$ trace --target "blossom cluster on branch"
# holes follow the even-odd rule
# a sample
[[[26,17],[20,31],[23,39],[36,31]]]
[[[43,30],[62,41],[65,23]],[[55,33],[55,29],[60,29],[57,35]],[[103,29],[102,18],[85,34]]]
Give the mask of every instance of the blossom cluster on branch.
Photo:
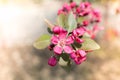
[[[97,32],[99,32],[99,30],[102,30],[102,27],[99,27],[98,24],[101,20],[101,15],[99,10],[98,9],[94,9],[91,5],[91,3],[87,2],[81,2],[79,5],[74,2],[73,2],[69,4],[65,3],[62,7],[62,8],[58,10],[57,17],[57,24],[54,25],[47,20],[46,21],[47,25],[48,23],[48,33],[49,31],[51,35],[44,35],[39,38],[34,44],[35,47],[39,49],[42,49],[47,47],[48,45],[48,49],[53,52],[52,56],[48,59],[48,63],[50,66],[54,66],[58,63],[63,66],[64,65],[70,66],[73,62],[74,63],[78,65],[82,63],[82,62],[86,60],[86,56],[88,52],[95,50],[100,48],[98,44],[93,40],[96,36]],[[65,63],[67,64],[64,64]]]

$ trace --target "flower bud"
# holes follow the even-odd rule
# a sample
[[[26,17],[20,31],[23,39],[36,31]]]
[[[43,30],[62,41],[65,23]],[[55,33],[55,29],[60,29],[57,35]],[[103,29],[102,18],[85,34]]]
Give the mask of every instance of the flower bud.
[[[49,50],[53,50],[53,48],[55,45],[54,44],[50,44],[48,47]]]
[[[55,26],[53,29],[53,33],[55,34],[66,33],[67,31],[60,26]]]
[[[51,56],[53,57],[49,58],[48,63],[48,65],[53,66],[55,66],[57,64],[57,60],[55,56]]]
[[[74,2],[73,1],[70,5],[71,9],[72,8],[76,7],[76,3]]]
[[[82,22],[83,26],[88,26],[89,22],[86,20]]]
[[[53,29],[53,33],[58,34],[60,33],[60,27],[59,26],[55,26]]]

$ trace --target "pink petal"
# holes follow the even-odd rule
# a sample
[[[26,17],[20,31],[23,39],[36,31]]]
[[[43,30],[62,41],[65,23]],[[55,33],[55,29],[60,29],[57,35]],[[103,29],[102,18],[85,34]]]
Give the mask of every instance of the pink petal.
[[[80,36],[81,36],[85,33],[85,29],[81,27],[77,29],[76,30],[77,34]]]
[[[74,61],[77,65],[81,64],[81,62],[79,58],[75,58]]]
[[[57,44],[59,40],[58,37],[53,35],[51,39],[51,41],[53,44]]]
[[[93,28],[93,32],[95,33],[99,32],[99,31],[104,29],[104,27],[99,27],[98,25],[94,25]]]
[[[75,59],[76,58],[76,54],[75,53],[71,53],[70,55],[71,59]]]
[[[73,53],[73,49],[69,46],[64,46],[63,48],[65,52],[69,54],[72,53]]]
[[[78,50],[78,53],[82,56],[80,57],[85,57],[87,53],[83,50]]]
[[[81,4],[80,2],[80,7],[81,9],[85,9],[85,5],[83,1]]]
[[[101,15],[99,10],[97,9],[93,9],[93,16],[98,17],[102,16]]]
[[[62,53],[63,49],[63,48],[59,46],[55,46],[54,49],[54,53],[58,55],[60,55]]]
[[[93,32],[98,32],[100,30],[98,26],[96,25],[94,25],[93,28]]]
[[[92,5],[88,2],[86,2],[84,3],[85,7],[90,7]]]
[[[58,34],[63,33],[67,33],[67,31],[60,26],[55,26],[52,31],[54,32],[52,33]]]
[[[77,37],[78,35],[76,30],[77,29],[73,30],[72,34],[73,34],[74,37]]]
[[[90,36],[92,34],[92,30],[86,30],[86,31]]]
[[[67,31],[65,29],[61,28],[60,29],[60,33],[68,34],[67,33]]]
[[[85,61],[86,59],[86,57],[77,57],[79,58],[75,58],[74,61],[77,65],[78,65]]]
[[[67,11],[68,13],[71,9],[71,8],[66,2],[63,6],[63,10],[65,8]]]
[[[79,6],[76,10],[77,13],[80,13],[80,9]]]
[[[86,59],[86,57],[82,57],[80,60],[81,63],[85,61]]]
[[[76,39],[76,42],[81,43],[83,43],[85,41],[83,40],[78,37],[74,38]]]
[[[70,5],[71,8],[74,8],[76,5],[75,1],[74,3],[73,1]]]
[[[59,10],[58,11],[58,15],[63,14],[64,14],[63,10],[61,9]]]
[[[70,44],[74,43],[74,40],[72,36],[69,36],[66,40],[66,44],[70,45]]]
[[[58,37],[60,38],[58,39],[65,39],[67,34],[68,33],[62,33],[61,34],[60,33]]]
[[[82,22],[83,26],[88,26],[89,22],[90,21],[86,20]]]
[[[89,36],[91,36],[91,39],[93,39],[97,36],[93,33]]]

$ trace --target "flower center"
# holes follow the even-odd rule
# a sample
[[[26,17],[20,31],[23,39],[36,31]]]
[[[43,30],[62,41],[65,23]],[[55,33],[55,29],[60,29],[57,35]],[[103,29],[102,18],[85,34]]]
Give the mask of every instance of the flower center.
[[[62,48],[65,44],[65,39],[63,39],[59,41],[59,44]]]

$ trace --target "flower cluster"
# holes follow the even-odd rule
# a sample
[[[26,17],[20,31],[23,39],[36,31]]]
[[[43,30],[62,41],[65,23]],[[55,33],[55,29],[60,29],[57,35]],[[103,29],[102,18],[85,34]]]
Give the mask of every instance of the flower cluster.
[[[51,40],[51,43],[49,47],[47,47],[51,50],[53,50],[54,54],[54,56],[49,59],[48,64],[52,66],[54,65],[52,64],[56,65],[57,61],[57,59],[55,59],[55,56],[59,56],[64,53],[68,54],[69,55],[71,59],[73,59],[76,64],[80,64],[82,62],[86,59],[86,52],[83,50],[77,50],[73,48],[72,44],[74,44],[74,42],[78,42],[76,43],[81,44],[85,41],[80,38],[80,37],[84,35],[85,31],[86,30],[82,27],[81,27],[74,29],[68,36],[68,31],[59,26],[55,26],[52,31],[53,33]]]
[[[48,47],[49,50],[54,52],[53,53],[52,56],[49,58],[48,63],[50,66],[54,66],[59,62],[62,57],[63,61],[67,62],[67,65],[70,65],[72,62],[78,65],[82,63],[82,62],[86,60],[87,53],[96,49],[98,49],[100,48],[98,44],[93,40],[96,36],[97,32],[103,28],[101,27],[99,27],[98,24],[101,20],[101,15],[99,10],[92,8],[91,4],[88,2],[83,2],[78,5],[74,2],[73,2],[69,4],[65,3],[61,9],[59,10],[58,11],[58,24],[54,25],[53,25],[48,21],[46,21],[49,27],[49,31],[52,35],[53,36],[48,35],[44,35],[39,38],[34,45],[35,47],[39,49],[44,49],[42,48]]]
[[[51,50],[53,50],[54,54],[48,61],[48,64],[51,66],[55,66],[59,60],[58,57],[62,55],[62,54],[66,54],[68,55],[70,60],[74,61],[77,65],[82,63],[82,62],[86,60],[86,56],[88,52],[89,51],[82,50],[84,49],[79,49],[75,47],[75,43],[81,45],[82,45],[83,42],[84,44],[84,40],[82,38],[86,32],[87,33],[88,33],[92,39],[95,38],[96,33],[103,28],[98,27],[97,22],[98,24],[101,20],[101,15],[99,11],[99,10],[92,8],[90,3],[88,2],[83,2],[78,5],[74,2],[73,2],[69,4],[66,4],[66,2],[60,10],[58,10],[58,16],[62,14],[63,15],[67,16],[68,15],[72,12],[74,16],[77,21],[77,27],[70,32],[62,26],[57,25],[56,24],[52,30],[53,34],[52,33],[51,43],[48,48]],[[87,27],[91,25],[91,26],[93,27],[89,28]],[[82,22],[81,19],[79,22],[79,18],[80,19],[82,18]]]
[[[79,25],[87,27],[86,26],[92,25],[90,24],[94,25],[96,25],[92,27],[92,29],[88,29],[87,32],[91,37],[91,38],[95,38],[96,32],[96,30],[93,30],[93,28],[97,28],[97,30],[101,30],[104,28],[98,28],[97,23],[99,23],[101,20],[101,15],[99,10],[97,9],[92,8],[91,4],[88,2],[83,2],[79,4],[81,5],[77,5],[75,2],[71,2],[73,3],[69,3],[71,4],[69,5],[65,3],[62,8],[63,9],[58,10],[58,15],[63,14],[67,15],[71,12],[73,12],[73,13],[77,20],[78,19],[79,21],[79,18],[84,18],[84,19],[80,24],[78,20],[78,23]]]

